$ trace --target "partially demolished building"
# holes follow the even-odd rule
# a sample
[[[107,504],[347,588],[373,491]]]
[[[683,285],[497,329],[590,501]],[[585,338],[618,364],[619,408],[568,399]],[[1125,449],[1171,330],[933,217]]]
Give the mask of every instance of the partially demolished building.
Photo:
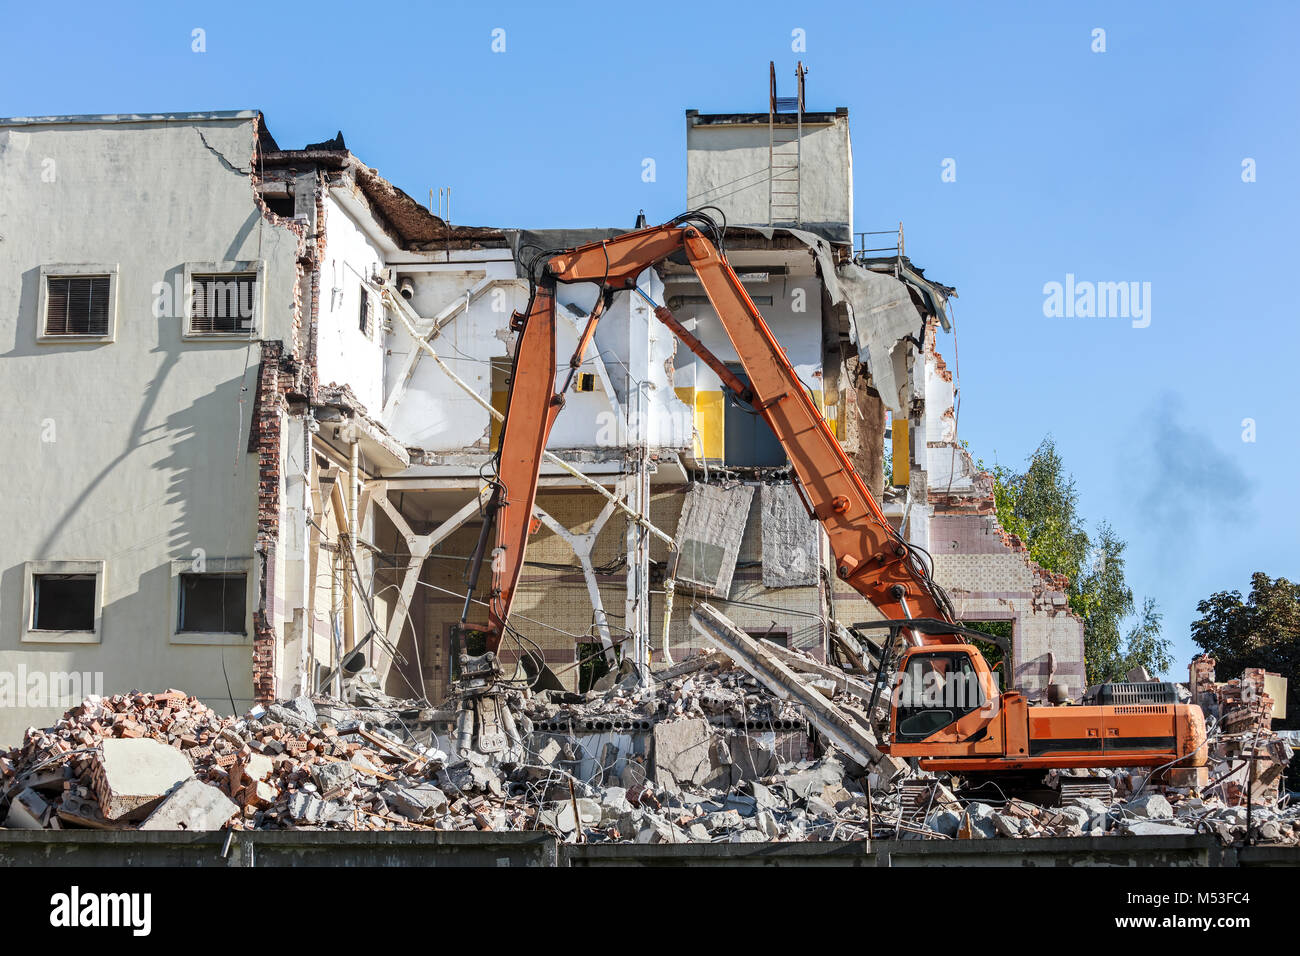
[[[222,713],[318,691],[368,666],[391,695],[438,702],[449,688],[450,631],[465,602],[464,567],[477,539],[484,470],[494,453],[512,353],[511,314],[526,304],[531,256],[631,229],[556,230],[454,226],[397,188],[335,140],[283,150],[257,111],[0,119],[0,324],[10,396],[2,415],[15,491],[0,506],[7,532],[0,579],[0,743],[15,743],[28,725],[46,726],[87,693],[179,686]],[[784,453],[752,411],[725,394],[715,374],[656,323],[643,298],[619,296],[605,314],[551,439],[514,621],[529,645],[505,653],[545,663],[564,687],[578,690],[617,660],[668,668],[702,645],[687,620],[691,603],[708,599],[749,633],[824,659],[836,625],[880,616],[835,576],[827,546],[790,483]],[[1082,624],[1065,605],[1066,583],[1042,571],[997,525],[988,477],[979,473],[956,435],[956,382],[936,345],[952,328],[950,289],[929,278],[905,255],[901,225],[883,244],[855,231],[848,111],[804,112],[802,97],[755,114],[687,114],[688,206],[712,206],[726,216],[726,252],[814,399],[891,519],[934,559],[935,573],[967,622],[1012,621],[1011,683],[1037,696],[1052,682],[1083,688]],[[670,261],[640,283],[725,361],[736,358],[691,269]],[[562,287],[560,355],[571,352],[596,289]]]

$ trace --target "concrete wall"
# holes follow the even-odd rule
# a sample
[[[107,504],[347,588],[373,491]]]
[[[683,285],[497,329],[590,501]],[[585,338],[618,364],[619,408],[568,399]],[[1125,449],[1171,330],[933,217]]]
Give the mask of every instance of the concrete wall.
[[[769,222],[769,128],[765,114],[760,121],[738,116],[734,121],[710,122],[713,118],[687,115],[687,195],[690,209],[712,204],[722,208],[730,225],[753,224],[764,225]],[[800,175],[800,220],[805,224],[835,224],[842,230],[845,242],[850,241],[853,222],[852,153],[847,112],[828,121],[804,123]],[[792,125],[781,131],[787,136],[793,136]]]
[[[666,369],[676,349],[675,338],[650,315],[644,301],[621,294],[601,318],[594,340],[579,371],[597,376],[594,392],[570,391],[550,438],[550,449],[612,450],[627,442],[629,414],[655,453],[689,448],[691,437],[690,411],[675,392]],[[447,317],[432,345],[448,366],[481,397],[503,409],[513,338],[508,328],[512,312],[527,307],[528,283],[514,278],[514,268],[493,264],[481,274],[467,269],[465,263],[453,263],[446,269],[412,276],[417,292],[410,302],[424,322],[420,331],[427,333],[441,313]],[[495,434],[489,415],[426,356],[416,362],[408,383],[384,414],[384,423],[398,440],[439,454],[486,453]],[[561,286],[557,291],[559,329],[556,351],[556,371],[565,372],[586,320],[564,308],[568,302],[590,310],[597,296],[594,284]],[[399,325],[390,338],[389,389],[402,389],[400,371],[415,345]],[[495,287],[472,299],[467,310],[459,307],[462,300],[485,279],[497,281]],[[663,294],[658,278],[648,272],[640,283],[653,297]]]
[[[227,832],[173,833],[128,831],[0,831],[0,864],[8,866],[185,866],[239,867],[324,866],[562,866],[733,865],[786,866],[1114,866],[1125,867],[1297,865],[1300,847],[1223,848],[1207,835],[1105,839],[834,841],[807,843],[656,844],[563,844],[544,831],[510,833],[425,831],[380,833],[256,831],[234,833],[226,850]]]
[[[178,686],[223,710],[230,710],[222,660],[237,707],[248,706],[252,632],[223,646],[175,643],[173,559],[252,559],[257,498],[257,459],[246,451],[260,355],[256,340],[187,340],[175,308],[153,308],[159,292],[182,287],[185,263],[260,259],[265,265],[260,338],[292,338],[297,238],[290,229],[267,222],[255,204],[249,170],[254,148],[254,113],[204,119],[41,123],[0,121],[0,342],[7,398],[0,405],[0,439],[5,447],[7,489],[0,501],[0,673],[88,672],[102,675],[103,692]],[[23,642],[24,562],[91,558],[105,563],[100,643]],[[41,266],[68,263],[113,265],[117,271],[115,338],[106,343],[37,342]],[[47,725],[69,705],[60,702],[40,709],[0,707],[0,745],[15,744],[28,724]]]

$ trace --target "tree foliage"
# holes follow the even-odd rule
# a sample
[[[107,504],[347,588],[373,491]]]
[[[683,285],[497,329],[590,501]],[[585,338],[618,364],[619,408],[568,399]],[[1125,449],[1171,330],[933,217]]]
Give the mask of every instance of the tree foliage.
[[[1070,606],[1084,622],[1085,672],[1090,684],[1119,680],[1132,668],[1141,664],[1154,674],[1167,670],[1172,665],[1171,642],[1161,635],[1161,614],[1154,600],[1145,598],[1139,611],[1125,577],[1124,542],[1105,521],[1099,523],[1095,539],[1089,535],[1078,511],[1078,497],[1074,481],[1067,473],[1053,441],[1049,435],[1029,457],[1023,472],[997,465],[990,470],[995,480],[994,495],[999,524],[1024,542],[1032,559],[1047,571],[1062,574],[1070,581],[1067,593]]]

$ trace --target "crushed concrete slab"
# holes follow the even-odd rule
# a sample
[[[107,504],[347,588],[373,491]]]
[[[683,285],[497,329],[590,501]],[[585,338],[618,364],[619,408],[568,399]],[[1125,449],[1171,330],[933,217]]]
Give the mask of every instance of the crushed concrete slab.
[[[171,830],[204,831],[220,830],[240,811],[240,807],[216,787],[204,783],[191,777],[175,788],[141,824],[139,829],[153,831]]]
[[[194,776],[191,764],[179,750],[149,738],[104,739],[95,761],[91,779],[103,816],[110,821],[136,820],[146,816],[181,782]]]

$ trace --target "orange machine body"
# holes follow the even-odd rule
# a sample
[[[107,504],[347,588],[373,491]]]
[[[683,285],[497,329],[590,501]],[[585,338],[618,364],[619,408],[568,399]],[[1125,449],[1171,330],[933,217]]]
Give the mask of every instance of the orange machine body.
[[[924,770],[981,773],[1038,769],[1161,766],[1181,757],[1179,767],[1205,766],[1206,726],[1199,706],[1180,704],[1033,706],[1017,691],[1000,692],[986,661],[972,644],[937,647],[911,648],[900,661],[891,709],[890,742],[885,749],[894,756],[919,758]]]

